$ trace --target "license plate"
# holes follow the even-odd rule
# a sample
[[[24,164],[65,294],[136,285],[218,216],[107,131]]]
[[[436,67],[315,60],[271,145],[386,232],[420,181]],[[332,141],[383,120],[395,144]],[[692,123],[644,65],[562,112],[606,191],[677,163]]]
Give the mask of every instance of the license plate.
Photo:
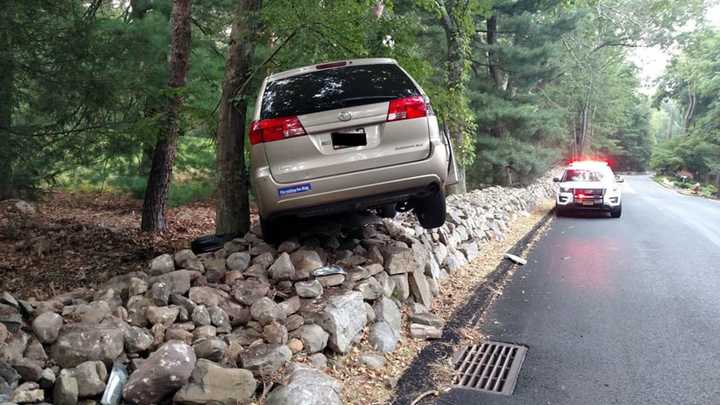
[[[365,146],[367,145],[367,141],[366,134],[364,128],[360,128],[354,131],[340,132],[335,132],[331,133],[332,144],[334,149],[339,149],[352,147]]]
[[[581,201],[581,204],[584,206],[593,206],[594,204],[595,203],[591,200],[587,200],[589,201]]]

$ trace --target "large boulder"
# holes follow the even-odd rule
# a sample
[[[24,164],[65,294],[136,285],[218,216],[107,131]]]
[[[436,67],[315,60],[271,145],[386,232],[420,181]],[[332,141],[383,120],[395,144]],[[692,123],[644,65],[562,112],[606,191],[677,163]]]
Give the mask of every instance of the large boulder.
[[[60,366],[66,368],[72,368],[86,361],[97,360],[109,365],[119,356],[123,353],[124,345],[124,332],[122,328],[102,326],[91,324],[77,324],[66,326],[62,329],[58,338],[51,348],[50,353],[52,359]]]
[[[190,382],[179,390],[174,397],[174,403],[190,405],[211,403],[227,405],[244,404],[250,402],[257,387],[257,383],[250,371],[242,369],[234,369],[224,368],[206,359],[199,359],[190,378]]]
[[[128,402],[140,404],[158,403],[188,382],[196,364],[196,356],[191,346],[178,341],[169,341],[162,346],[141,363],[137,370],[130,375],[126,384],[123,389],[123,398]]]
[[[149,269],[150,274],[154,275],[158,275],[170,272],[175,269],[175,262],[173,257],[169,254],[163,254],[153,259],[150,264]]]
[[[279,387],[272,391],[268,396],[266,403],[268,405],[342,405],[341,392],[342,386],[338,381],[316,369],[295,363],[290,367],[287,384]]]
[[[379,321],[374,324],[370,330],[368,340],[371,346],[375,349],[381,352],[391,352],[395,350],[399,339],[399,334],[385,321]]]
[[[290,257],[287,253],[284,252],[279,256],[269,268],[268,271],[272,279],[276,281],[288,280],[292,279],[295,273],[295,269]]]
[[[352,342],[357,335],[361,333],[367,321],[367,317],[362,294],[357,291],[349,291],[342,294],[333,296],[328,299],[324,309],[318,316],[317,323],[330,334],[329,344],[330,348],[340,353],[348,353]]]

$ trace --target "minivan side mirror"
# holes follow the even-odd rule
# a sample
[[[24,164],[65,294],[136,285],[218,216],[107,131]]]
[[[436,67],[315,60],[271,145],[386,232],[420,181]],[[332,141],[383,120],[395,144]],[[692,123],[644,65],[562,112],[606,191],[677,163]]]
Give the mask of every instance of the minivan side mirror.
[[[558,177],[554,177],[553,180],[553,182],[561,182],[561,179]]]
[[[616,182],[621,183],[625,182],[623,177],[618,175],[617,177],[616,175]]]

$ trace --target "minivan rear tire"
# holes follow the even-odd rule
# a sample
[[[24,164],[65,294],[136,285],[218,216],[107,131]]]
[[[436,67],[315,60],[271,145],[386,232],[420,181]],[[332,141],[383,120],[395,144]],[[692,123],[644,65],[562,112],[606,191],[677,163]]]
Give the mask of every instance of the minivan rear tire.
[[[429,196],[418,200],[416,202],[414,210],[417,218],[421,226],[426,229],[430,229],[440,227],[445,223],[446,215],[446,205],[445,196],[442,191],[437,191]]]
[[[287,231],[283,225],[283,221],[277,218],[273,219],[269,219],[260,217],[260,221],[262,236],[263,240],[268,243],[272,244],[276,244],[282,242],[284,237]]]

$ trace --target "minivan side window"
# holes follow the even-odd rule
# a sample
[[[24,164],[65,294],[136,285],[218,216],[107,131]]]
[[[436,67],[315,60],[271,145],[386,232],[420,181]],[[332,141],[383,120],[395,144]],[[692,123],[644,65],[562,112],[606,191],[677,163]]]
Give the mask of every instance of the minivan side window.
[[[316,71],[273,81],[267,84],[261,102],[261,119],[308,114],[316,112],[387,101],[399,98],[421,95],[415,85],[399,67],[393,64],[371,64],[346,67]]]

